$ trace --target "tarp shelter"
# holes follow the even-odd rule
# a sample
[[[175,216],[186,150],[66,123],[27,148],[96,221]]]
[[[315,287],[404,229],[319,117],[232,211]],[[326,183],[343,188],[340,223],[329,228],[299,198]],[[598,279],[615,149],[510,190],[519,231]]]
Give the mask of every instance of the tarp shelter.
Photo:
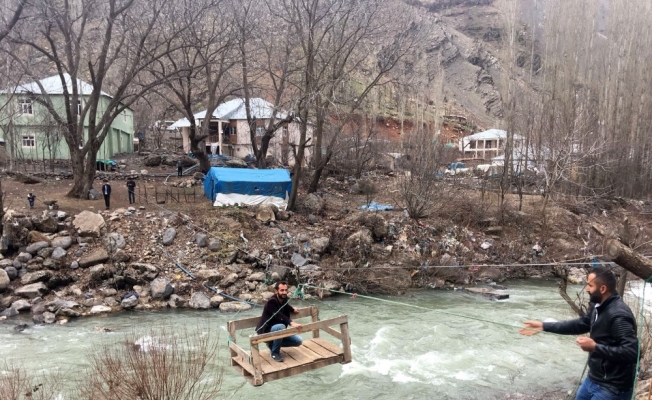
[[[271,169],[267,170],[212,167],[204,179],[204,189],[206,197],[214,202],[214,206],[223,206],[243,204],[249,205],[264,204],[274,204],[284,211],[287,206],[287,201],[292,186],[289,172],[284,169]]]

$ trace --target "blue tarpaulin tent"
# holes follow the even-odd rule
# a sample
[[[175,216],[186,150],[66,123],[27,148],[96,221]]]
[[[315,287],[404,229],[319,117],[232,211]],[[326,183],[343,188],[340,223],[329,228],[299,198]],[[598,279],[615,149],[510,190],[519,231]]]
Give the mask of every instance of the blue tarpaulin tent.
[[[284,169],[272,169],[266,170],[212,167],[204,179],[204,189],[206,197],[218,205],[233,204],[259,204],[265,202],[265,198],[274,197],[285,200],[291,190],[291,180],[289,172]],[[230,202],[224,203],[224,198],[230,198]]]

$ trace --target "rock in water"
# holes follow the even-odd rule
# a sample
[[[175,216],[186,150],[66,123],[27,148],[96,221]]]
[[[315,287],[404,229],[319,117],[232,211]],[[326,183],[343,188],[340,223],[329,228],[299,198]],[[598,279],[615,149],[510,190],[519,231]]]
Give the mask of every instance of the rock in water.
[[[151,295],[153,299],[165,299],[172,295],[174,290],[169,281],[163,278],[157,278],[151,282],[150,287]]]
[[[191,308],[198,309],[209,309],[211,308],[210,299],[202,292],[196,292],[192,294],[189,304]]]

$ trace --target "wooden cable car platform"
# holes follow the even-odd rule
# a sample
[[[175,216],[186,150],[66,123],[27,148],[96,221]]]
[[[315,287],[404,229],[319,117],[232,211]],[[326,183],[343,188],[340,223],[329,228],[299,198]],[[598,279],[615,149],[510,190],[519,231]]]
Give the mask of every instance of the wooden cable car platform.
[[[236,343],[236,334],[239,330],[255,328],[261,317],[255,317],[227,322],[227,327],[230,337],[229,345],[231,362],[231,366],[249,382],[255,386],[259,386],[263,383],[317,369],[337,363],[345,364],[351,362],[350,338],[348,328],[348,317],[344,315],[320,321],[318,317],[318,307],[312,306],[297,309],[298,314],[293,314],[293,320],[310,317],[312,322],[304,324],[301,331],[295,328],[290,328],[283,330],[249,337],[249,352],[242,348]],[[265,343],[276,339],[312,332],[312,339],[304,339],[302,345],[297,347],[283,347],[280,352],[284,357],[283,362],[274,361]],[[341,346],[320,337],[320,331],[328,334],[341,342]],[[331,328],[337,325],[341,328],[338,330]]]

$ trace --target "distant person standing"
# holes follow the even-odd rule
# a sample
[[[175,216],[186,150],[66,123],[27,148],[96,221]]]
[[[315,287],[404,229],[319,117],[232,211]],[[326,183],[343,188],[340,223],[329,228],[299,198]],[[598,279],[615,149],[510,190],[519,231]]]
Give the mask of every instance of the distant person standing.
[[[136,184],[131,175],[127,180],[126,184],[128,191],[129,204],[135,203],[135,190]]]
[[[33,209],[34,205],[34,203],[36,196],[34,195],[30,192],[27,196],[28,201],[29,203],[30,209]]]
[[[106,210],[110,210],[110,201],[111,187],[108,180],[105,179],[102,188],[102,193],[104,197],[105,202]]]
[[[178,177],[180,177],[182,176],[183,168],[182,161],[180,160],[179,159],[177,163]]]

